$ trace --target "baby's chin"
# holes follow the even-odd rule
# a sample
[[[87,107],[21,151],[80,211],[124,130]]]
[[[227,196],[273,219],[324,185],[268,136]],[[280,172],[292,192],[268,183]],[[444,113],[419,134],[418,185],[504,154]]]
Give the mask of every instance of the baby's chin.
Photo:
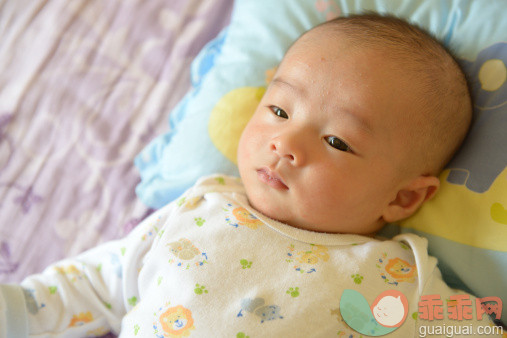
[[[346,225],[337,224],[334,217],[332,220],[318,219],[314,213],[308,213],[307,217],[303,214],[301,214],[301,210],[305,210],[304,206],[297,207],[294,203],[285,202],[273,196],[273,199],[262,190],[258,190],[245,184],[246,193],[249,203],[257,212],[270,219],[274,220],[292,227],[308,231],[333,234],[353,234],[371,237],[375,236],[377,232],[381,229],[384,224],[379,221],[368,226],[360,225],[355,226],[350,224]]]
[[[288,218],[284,217],[287,212],[286,210],[281,210],[275,207],[262,198],[256,198],[256,196],[251,197],[247,195],[250,204],[256,211],[260,213],[264,216],[276,221],[283,223],[288,224],[289,220]]]
[[[283,208],[281,211],[279,208],[275,208],[264,201],[257,203],[250,201],[251,206],[264,216],[268,218],[292,227],[297,228],[302,230],[325,233],[325,230],[315,226],[311,222],[303,220],[297,219],[296,215],[292,215],[292,211],[296,209],[293,207]]]
[[[266,217],[292,227],[307,231],[332,234],[351,234],[369,237],[375,237],[378,231],[383,227],[384,223],[379,222],[367,227],[359,227],[352,229],[346,229],[333,222],[332,224],[324,224],[318,221],[299,220],[296,217],[286,210],[279,212],[270,206],[263,203],[257,204],[250,202],[253,208]],[[288,208],[288,210],[293,210],[296,208]]]

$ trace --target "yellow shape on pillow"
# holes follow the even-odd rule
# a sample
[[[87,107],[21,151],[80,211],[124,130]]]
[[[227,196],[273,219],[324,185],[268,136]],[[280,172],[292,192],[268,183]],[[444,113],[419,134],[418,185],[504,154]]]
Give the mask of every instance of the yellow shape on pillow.
[[[463,185],[450,184],[446,179],[450,170],[446,170],[442,173],[440,190],[435,198],[427,202],[415,215],[404,221],[400,225],[467,245],[481,248],[507,252],[507,194],[507,168],[505,168],[492,184],[489,190],[483,193],[479,193],[469,190]]]
[[[208,130],[211,141],[220,152],[233,163],[237,164],[236,158],[240,135],[248,122],[254,113],[266,89],[263,87],[244,87],[235,89],[223,96],[213,109],[211,113],[208,125]]]
[[[491,59],[484,62],[479,71],[478,77],[481,84],[481,88],[486,91],[494,92],[504,85],[507,79],[507,69],[503,61],[498,59]]]
[[[499,203],[494,203],[491,207],[491,216],[493,220],[499,223],[507,225],[507,209],[505,209],[503,205]]]

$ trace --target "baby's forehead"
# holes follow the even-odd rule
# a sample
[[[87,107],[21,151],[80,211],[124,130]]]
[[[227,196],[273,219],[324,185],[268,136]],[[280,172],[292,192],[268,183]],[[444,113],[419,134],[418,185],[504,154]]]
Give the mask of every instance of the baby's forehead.
[[[307,32],[298,39],[292,45],[287,51],[282,61],[289,57],[293,57],[294,54],[305,57],[315,56],[315,62],[335,60],[339,61],[350,56],[354,59],[365,55],[375,59],[378,64],[391,63],[393,62],[398,63],[399,59],[404,58],[400,55],[400,51],[387,42],[382,40],[376,41],[374,43],[363,41],[357,37],[348,35],[339,31],[318,27]],[[408,64],[406,57],[403,64],[398,65],[398,68]]]
[[[400,55],[399,51],[388,44],[384,42],[377,44],[364,43],[335,32],[323,34],[319,31],[310,31],[295,42],[287,52],[281,62],[280,66],[290,62],[290,68],[298,67],[308,70],[315,71],[320,68],[327,72],[329,77],[338,76],[340,71],[345,69],[357,72],[357,76],[362,76],[365,82],[368,82],[368,74],[372,72],[383,75],[387,79],[395,78],[405,84],[408,90],[411,83],[417,83],[419,69],[425,66],[417,64],[416,57],[411,55]]]

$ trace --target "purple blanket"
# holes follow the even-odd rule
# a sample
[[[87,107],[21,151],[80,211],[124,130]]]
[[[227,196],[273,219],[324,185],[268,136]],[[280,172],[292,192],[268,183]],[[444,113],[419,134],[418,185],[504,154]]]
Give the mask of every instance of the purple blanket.
[[[125,234],[150,212],[136,198],[134,189],[139,179],[132,159],[151,139],[168,130],[167,119],[170,111],[189,88],[189,65],[200,49],[228,23],[233,0],[132,0],[128,1],[76,0],[68,1],[50,0],[46,1],[4,1],[0,8],[0,282],[19,282],[27,275],[42,271],[48,264]]]

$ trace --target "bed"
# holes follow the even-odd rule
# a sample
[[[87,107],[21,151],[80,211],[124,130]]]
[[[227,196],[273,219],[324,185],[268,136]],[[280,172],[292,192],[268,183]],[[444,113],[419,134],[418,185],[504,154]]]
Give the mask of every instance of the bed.
[[[64,257],[76,254],[99,243],[124,235],[152,210],[139,201],[134,192],[139,176],[132,160],[150,140],[168,129],[167,120],[170,111],[190,87],[189,63],[207,42],[214,37],[230,20],[232,0],[190,0],[70,1],[51,0],[47,1],[0,1],[0,282],[20,282],[24,276],[42,271],[47,265]]]
[[[238,0],[159,0],[89,1],[83,0],[11,1],[3,0],[0,7],[0,283],[20,282],[27,275],[42,271],[48,264],[126,234],[150,213],[177,197],[201,176],[216,172],[237,175],[235,156],[239,134],[251,115],[283,53],[297,36],[314,25],[337,16],[368,10],[395,14],[426,28],[454,50],[471,80],[475,100],[474,123],[463,148],[449,164],[440,177],[442,189],[439,195],[408,220],[387,226],[382,235],[389,236],[402,232],[412,232],[429,238],[429,253],[439,258],[439,266],[447,283],[482,297],[494,296],[507,303],[507,108],[507,22],[502,15],[507,9],[503,0],[484,2],[472,0]],[[507,311],[502,311],[501,320],[507,323]],[[492,312],[499,323],[501,314]]]

